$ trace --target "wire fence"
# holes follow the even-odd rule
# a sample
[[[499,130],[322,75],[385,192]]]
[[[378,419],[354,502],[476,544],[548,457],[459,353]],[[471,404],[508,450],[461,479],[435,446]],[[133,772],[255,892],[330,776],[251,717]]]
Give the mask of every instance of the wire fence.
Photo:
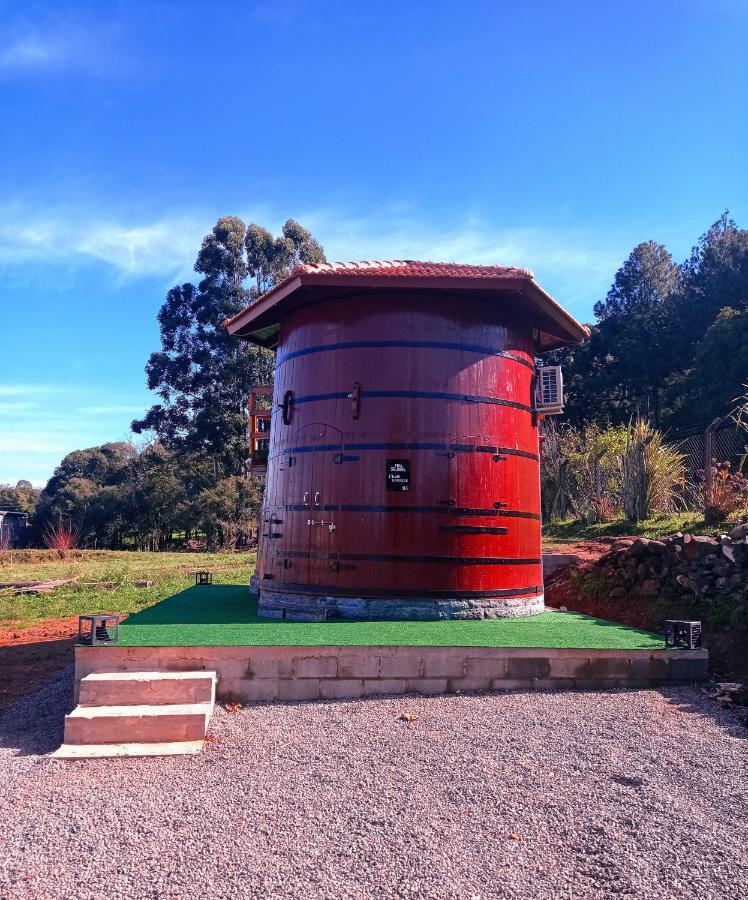
[[[711,456],[718,463],[729,462],[734,472],[741,467],[748,452],[748,432],[736,426],[734,422],[728,420],[713,428],[711,436],[712,443]],[[707,435],[711,423],[705,422],[689,428],[671,430],[665,435],[666,442],[677,446],[686,457],[686,466],[691,480],[696,480],[698,473],[704,469],[706,448],[708,439]]]

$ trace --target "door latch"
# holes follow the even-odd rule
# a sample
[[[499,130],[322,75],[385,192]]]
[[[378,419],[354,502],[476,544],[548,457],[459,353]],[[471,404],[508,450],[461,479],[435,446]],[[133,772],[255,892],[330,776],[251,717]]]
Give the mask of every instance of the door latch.
[[[323,520],[318,521],[313,519],[307,519],[307,525],[310,526],[320,525],[327,526],[329,531],[332,532],[336,530],[336,526],[334,522],[327,522]]]

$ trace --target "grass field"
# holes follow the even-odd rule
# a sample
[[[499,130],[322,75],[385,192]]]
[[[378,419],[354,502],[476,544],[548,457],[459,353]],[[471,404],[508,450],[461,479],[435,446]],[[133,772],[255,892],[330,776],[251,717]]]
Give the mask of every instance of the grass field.
[[[61,560],[51,551],[5,552],[0,555],[0,582],[78,577],[81,583],[58,588],[51,594],[13,596],[12,589],[0,589],[0,624],[29,625],[44,620],[96,612],[133,613],[150,606],[194,584],[194,570],[203,569],[213,572],[217,581],[232,584],[247,584],[255,562],[254,553],[156,553],[119,551],[73,551],[67,559]],[[115,582],[115,589],[97,589],[83,586],[82,582]],[[134,582],[139,580],[154,581],[152,588],[136,588]]]
[[[605,536],[628,535],[638,535],[651,538],[659,537],[681,531],[693,534],[710,534],[720,531],[728,531],[735,523],[706,524],[702,514],[689,512],[655,517],[635,523],[629,520],[621,518],[608,522],[590,525],[578,520],[570,520],[551,523],[543,526],[544,546],[550,549],[557,545],[582,540],[594,540]]]
[[[546,613],[530,617],[476,621],[457,620],[418,622],[388,621],[334,621],[322,623],[298,623],[257,617],[255,598],[246,586],[213,585],[189,588],[129,618],[121,627],[120,646],[331,646],[447,646],[614,649],[664,649],[663,639],[648,632],[574,613]]]

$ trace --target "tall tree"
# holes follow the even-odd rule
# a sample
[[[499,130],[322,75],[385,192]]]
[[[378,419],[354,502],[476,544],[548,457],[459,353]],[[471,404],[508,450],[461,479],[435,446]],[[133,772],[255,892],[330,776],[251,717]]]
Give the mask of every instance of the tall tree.
[[[132,422],[135,433],[152,430],[171,449],[205,453],[213,461],[214,479],[242,473],[248,452],[246,433],[246,402],[251,385],[272,382],[272,354],[228,335],[221,324],[282,277],[298,262],[324,261],[323,249],[301,225],[289,219],[284,226],[282,235],[277,238],[253,223],[247,228],[241,219],[230,216],[221,218],[203,241],[194,269],[204,276],[197,286],[189,283],[171,289],[159,313],[162,349],[150,356],[146,368],[149,388],[156,391],[161,400],[148,411],[143,419]],[[248,288],[247,278],[255,279]]]
[[[658,425],[660,421],[660,393],[663,379],[668,372],[668,360],[665,351],[668,342],[667,323],[669,313],[668,302],[678,278],[678,268],[665,246],[649,240],[636,246],[615,276],[614,282],[605,300],[596,304],[594,310],[599,322],[602,344],[607,349],[603,388],[617,396],[619,407],[618,419],[641,415]]]
[[[673,369],[684,369],[690,367],[696,348],[723,308],[738,310],[748,309],[748,230],[739,229],[726,211],[706,232],[693,249],[690,257],[682,266],[680,283],[673,296],[671,347],[675,357]]]
[[[589,340],[579,347],[557,351],[551,359],[565,366],[569,420],[577,424],[591,419],[601,423],[621,424],[638,415],[645,416],[657,425],[660,420],[661,385],[668,370],[668,359],[665,349],[668,340],[667,329],[670,296],[677,283],[678,268],[666,248],[652,240],[637,245],[616,274],[614,282],[605,299],[595,304],[594,311],[598,321],[592,328]]]
[[[748,384],[748,309],[737,310],[726,306],[720,312],[701,340],[696,345],[692,367],[681,373],[676,373],[668,380],[667,391],[670,406],[669,421],[676,426],[692,425],[697,422],[705,424],[717,418],[726,418],[733,413]]]
[[[40,491],[34,488],[28,480],[23,479],[18,481],[14,487],[7,485],[0,485],[0,510],[19,510],[28,514],[32,515],[38,503],[39,499]]]

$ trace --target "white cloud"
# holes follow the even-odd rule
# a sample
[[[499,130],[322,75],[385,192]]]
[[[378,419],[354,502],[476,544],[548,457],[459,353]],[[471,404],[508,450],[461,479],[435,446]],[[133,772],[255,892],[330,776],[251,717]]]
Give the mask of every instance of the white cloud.
[[[59,387],[53,385],[39,384],[26,384],[19,383],[15,384],[0,384],[0,397],[7,397],[20,396],[27,397],[33,395],[45,395],[52,391],[59,390]]]
[[[89,68],[99,56],[93,36],[81,30],[71,26],[45,30],[27,26],[16,30],[14,35],[0,49],[0,71],[26,73],[68,68]]]
[[[45,214],[36,214],[22,204],[0,206],[0,267],[7,269],[32,263],[43,266],[58,265],[74,267],[94,262],[104,263],[120,277],[162,276],[166,277],[189,276],[203,236],[212,224],[210,216],[204,220],[199,216],[179,215],[149,222],[130,223],[92,216],[88,211],[62,210]]]
[[[578,308],[606,291],[615,272],[633,245],[627,238],[617,235],[603,237],[589,230],[540,225],[530,225],[511,228],[496,227],[484,218],[468,217],[461,221],[441,227],[423,221],[414,216],[386,217],[387,225],[382,228],[380,220],[337,217],[312,211],[298,218],[322,240],[329,258],[345,260],[372,259],[407,259],[521,266],[531,269],[544,287],[557,291],[562,302]]]
[[[124,63],[124,55],[120,46],[121,32],[116,23],[103,22],[93,25],[66,18],[57,10],[54,15],[43,17],[33,22],[26,16],[4,23],[4,40],[0,41],[0,74],[12,76],[72,70],[108,73],[121,70]]]
[[[516,265],[531,268],[540,282],[579,311],[605,293],[614,273],[634,243],[633,237],[540,224],[529,224],[511,228],[496,226],[485,218],[467,217],[447,223],[430,221],[409,210],[389,208],[363,218],[333,209],[300,211],[295,217],[312,230],[324,245],[329,259],[344,260],[409,258],[414,259]],[[202,239],[219,215],[209,211],[178,212],[140,222],[93,215],[89,211],[64,208],[40,214],[22,204],[0,206],[0,267],[26,278],[29,262],[39,274],[49,265],[73,267],[102,263],[118,278],[159,277],[167,284],[195,278],[193,264]],[[277,231],[283,220],[268,209],[238,209],[245,221],[258,221]]]
[[[58,63],[64,59],[66,55],[64,46],[57,41],[45,40],[38,34],[31,34],[18,39],[6,46],[0,54],[0,69],[38,69],[45,68]]]

